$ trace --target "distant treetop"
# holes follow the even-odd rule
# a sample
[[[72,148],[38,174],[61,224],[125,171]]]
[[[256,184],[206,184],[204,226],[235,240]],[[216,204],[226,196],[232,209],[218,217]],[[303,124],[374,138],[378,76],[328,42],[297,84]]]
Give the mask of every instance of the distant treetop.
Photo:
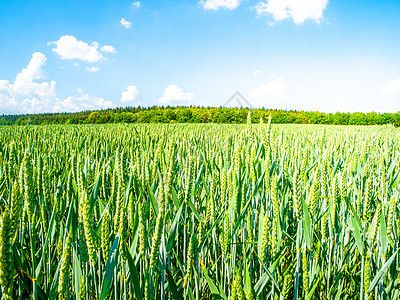
[[[0,125],[27,125],[64,124],[94,124],[117,123],[216,123],[237,124],[246,123],[247,118],[248,108],[204,107],[193,106],[187,107],[181,106],[177,107],[167,106],[154,106],[150,107],[131,107],[110,109],[93,111],[86,111],[71,113],[50,113],[19,115],[4,115],[0,116]],[[252,118],[253,122],[257,122],[262,116],[265,120],[271,114],[273,123],[314,124],[351,125],[375,125],[392,124],[396,126],[400,126],[400,112],[394,113],[377,113],[373,112],[367,113],[328,113],[288,110],[283,110],[260,108],[258,109],[252,109]]]

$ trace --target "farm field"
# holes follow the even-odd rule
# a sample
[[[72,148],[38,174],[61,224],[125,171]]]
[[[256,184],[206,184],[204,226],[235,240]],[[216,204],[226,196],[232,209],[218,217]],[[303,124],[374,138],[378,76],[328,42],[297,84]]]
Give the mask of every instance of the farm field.
[[[247,125],[184,124],[162,125],[88,125],[28,126],[0,127],[0,274],[1,296],[7,299],[174,299],[397,299],[400,292],[400,209],[399,205],[400,131],[392,126],[357,127],[300,125],[271,125],[267,121],[252,125],[249,114]]]

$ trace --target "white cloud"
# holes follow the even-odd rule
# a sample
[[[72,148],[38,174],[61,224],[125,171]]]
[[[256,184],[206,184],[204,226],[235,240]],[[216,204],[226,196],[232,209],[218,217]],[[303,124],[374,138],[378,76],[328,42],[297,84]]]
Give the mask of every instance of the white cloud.
[[[75,112],[79,111],[79,106],[75,101],[74,97],[70,96],[63,100],[56,99],[55,101],[55,105],[53,107],[53,112]]]
[[[23,69],[20,73],[18,73],[16,77],[15,84],[19,85],[23,85],[30,82],[33,82],[34,79],[39,79],[43,78],[43,73],[42,68],[46,62],[47,59],[46,59],[45,55],[39,52],[34,52],[36,53],[33,53],[32,57],[27,67]]]
[[[92,97],[91,100],[92,104],[89,104],[88,108],[91,109],[99,109],[97,108],[103,109],[110,108],[114,108],[117,106],[111,101],[109,101],[99,97]]]
[[[74,36],[69,35],[61,36],[58,41],[53,42],[49,42],[48,45],[54,44],[57,47],[52,50],[55,52],[62,58],[60,59],[69,60],[78,59],[84,61],[91,62],[96,62],[105,59],[102,55],[98,50],[99,46],[99,42],[94,42],[90,45],[82,41],[77,40]]]
[[[79,96],[70,96],[62,100],[57,97],[56,90],[56,81],[47,81],[43,71],[43,67],[46,62],[46,58],[44,54],[37,52],[33,54],[27,67],[21,70],[17,75],[13,83],[8,80],[0,80],[0,113],[8,114],[31,113],[51,112],[78,111],[86,109],[99,109],[111,107],[116,107],[116,105],[110,101],[107,101],[102,98],[90,96],[87,94],[83,94],[82,90],[77,89]]]
[[[226,8],[231,10],[236,8],[239,6],[240,2],[240,0],[207,0],[205,1],[203,0],[199,2],[203,7],[204,9],[209,10],[217,10],[221,8]]]
[[[128,86],[126,91],[122,92],[121,97],[121,101],[122,103],[131,102],[138,100],[139,96],[139,92],[137,87],[133,85],[129,85],[131,86]],[[138,104],[140,104],[139,102]]]
[[[117,53],[117,52],[113,46],[109,45],[106,45],[102,47],[101,46],[100,51],[107,53]]]
[[[258,69],[255,69],[253,72],[254,75],[258,75],[262,74],[262,71]]]
[[[169,85],[164,91],[163,96],[159,99],[159,103],[164,104],[171,104],[171,102],[176,101],[189,101],[193,99],[195,94],[187,92],[183,92],[178,86],[174,85]]]
[[[294,23],[299,24],[303,23],[306,19],[310,19],[319,22],[323,17],[323,12],[326,8],[329,0],[267,0],[265,1],[261,1],[255,6],[256,12],[258,16],[265,15],[271,15],[275,21],[280,21],[289,18],[293,19]]]
[[[13,83],[11,83],[7,80],[0,80],[0,111],[9,111],[15,113],[22,110],[22,112],[37,112],[46,108],[51,101],[56,95],[56,89],[55,91],[56,81],[51,81],[49,82],[45,81],[37,82],[37,80],[44,79],[44,74],[42,68],[46,63],[46,59],[45,55],[39,52],[34,52],[27,67],[21,70],[17,75]]]
[[[0,80],[0,91],[4,90],[2,91],[4,91],[8,89],[9,81],[7,80]]]
[[[262,85],[254,90],[250,91],[248,95],[249,98],[260,98],[270,96],[276,96],[283,97],[284,93],[287,89],[288,85],[284,78],[281,77],[277,79],[270,81],[263,85]]]
[[[105,109],[108,108],[114,108],[117,106],[113,102],[105,100],[102,98],[88,95],[90,94],[84,94],[80,89],[80,95],[74,96],[70,96],[63,100],[56,99],[53,108],[53,112],[75,112],[85,110]]]
[[[124,26],[126,28],[131,28],[132,24],[132,23],[123,18],[121,18],[120,22],[122,26]]]
[[[86,67],[86,70],[89,72],[97,72],[101,69],[100,68],[96,66],[91,66],[93,67]]]
[[[140,1],[134,1],[132,4],[133,7],[139,8],[141,5]]]
[[[380,93],[383,94],[393,94],[399,92],[400,92],[400,77],[391,82],[387,85],[380,89]]]

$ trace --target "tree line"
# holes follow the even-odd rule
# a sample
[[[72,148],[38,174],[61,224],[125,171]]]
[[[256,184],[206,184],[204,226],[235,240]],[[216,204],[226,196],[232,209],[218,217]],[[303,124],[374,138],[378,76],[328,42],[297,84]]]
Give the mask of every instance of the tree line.
[[[149,107],[130,107],[70,113],[49,113],[17,115],[0,115],[0,125],[34,125],[57,124],[94,124],[117,123],[211,123],[234,124],[246,123],[247,120],[248,108],[207,107],[193,106],[188,107],[180,106],[176,107],[170,106],[153,106]],[[252,121],[257,122],[261,117],[266,120],[271,114],[273,123],[282,124],[315,124],[338,125],[375,125],[392,124],[397,127],[400,126],[400,112],[394,113],[378,113],[374,112],[364,113],[359,112],[351,113],[324,113],[316,111],[312,112],[308,111],[283,110],[260,108],[258,109],[252,109]]]

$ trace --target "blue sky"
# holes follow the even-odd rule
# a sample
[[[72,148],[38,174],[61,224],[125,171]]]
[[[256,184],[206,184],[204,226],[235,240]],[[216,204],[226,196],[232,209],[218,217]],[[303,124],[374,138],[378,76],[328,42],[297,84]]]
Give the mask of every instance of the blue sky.
[[[330,112],[364,111],[395,112],[400,110],[400,41],[398,34],[400,27],[400,1],[282,0],[124,1],[19,1],[2,1],[0,5],[0,114],[76,111],[120,106],[184,105],[221,106],[234,92],[239,91],[256,107],[278,108]]]

